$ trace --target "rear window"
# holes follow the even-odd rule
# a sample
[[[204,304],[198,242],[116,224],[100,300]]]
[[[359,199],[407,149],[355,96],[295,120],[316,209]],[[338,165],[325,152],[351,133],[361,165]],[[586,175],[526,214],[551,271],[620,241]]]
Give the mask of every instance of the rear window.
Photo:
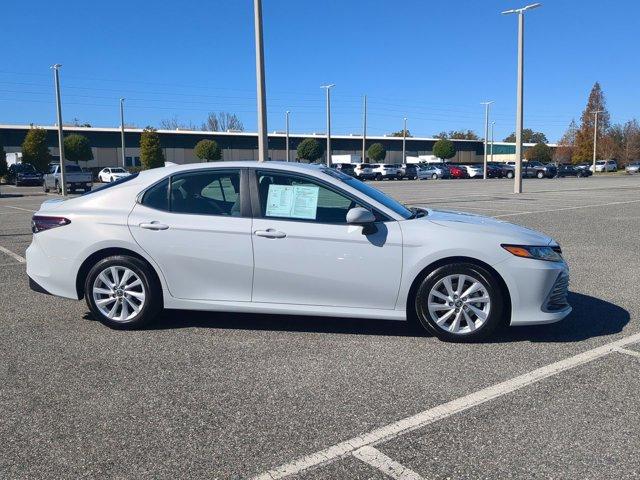
[[[169,209],[169,197],[168,193],[169,185],[169,179],[168,177],[150,188],[146,191],[142,199],[141,203],[147,207],[159,210],[168,211]]]
[[[75,165],[65,165],[65,172],[70,173],[82,172],[82,170],[79,166]]]

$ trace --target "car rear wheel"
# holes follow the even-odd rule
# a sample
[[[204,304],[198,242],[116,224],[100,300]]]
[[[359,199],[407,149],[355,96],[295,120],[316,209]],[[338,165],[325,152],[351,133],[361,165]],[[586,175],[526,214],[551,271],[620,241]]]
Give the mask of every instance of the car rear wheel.
[[[433,180],[437,180],[438,179],[438,175],[435,173],[434,174],[433,173],[431,177]]]
[[[442,340],[458,342],[476,340],[485,337],[503,322],[504,306],[503,293],[498,282],[490,272],[478,265],[467,263],[452,263],[438,268],[422,280],[415,297],[415,314],[422,327]]]
[[[147,324],[155,318],[162,309],[161,292],[161,287],[147,264],[137,258],[123,255],[116,255],[99,260],[90,271],[85,281],[85,298],[88,306],[95,317],[109,327],[118,329],[137,328]]]
[[[62,193],[62,189],[61,186],[59,182],[56,182],[55,187],[56,190],[59,195],[63,194]]]
[[[537,173],[537,178],[540,179],[544,178],[544,172],[541,171]]]
[[[512,179],[514,177],[514,173],[510,171],[506,173],[506,175],[508,179]]]
[[[49,188],[47,186],[45,181],[44,180],[42,184],[44,193],[48,193],[49,192]]]
[[[380,181],[383,179],[382,175],[380,173],[376,173],[375,178],[375,180]]]

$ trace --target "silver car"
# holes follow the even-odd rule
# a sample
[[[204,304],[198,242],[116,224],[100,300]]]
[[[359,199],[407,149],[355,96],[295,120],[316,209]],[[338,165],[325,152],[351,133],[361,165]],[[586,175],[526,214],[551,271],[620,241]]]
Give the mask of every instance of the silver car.
[[[628,174],[638,174],[640,171],[640,161],[636,161],[631,163],[626,166],[625,171]]]

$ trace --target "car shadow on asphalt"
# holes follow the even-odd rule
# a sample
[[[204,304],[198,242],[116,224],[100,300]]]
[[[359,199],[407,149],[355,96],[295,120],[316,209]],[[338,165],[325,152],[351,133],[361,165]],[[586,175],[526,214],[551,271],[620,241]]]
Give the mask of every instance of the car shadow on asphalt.
[[[430,337],[428,333],[411,322],[328,317],[193,311],[177,310],[165,310],[156,321],[145,329],[151,330],[166,330],[184,328],[208,328],[238,330],[276,331],[368,335],[418,337]],[[571,292],[568,299],[573,308],[572,313],[561,322],[546,325],[506,328],[477,343],[539,342],[554,342],[565,343],[578,342],[594,337],[611,335],[621,332],[630,319],[629,312],[618,305],[587,295]],[[93,320],[91,313],[86,313],[85,319]]]
[[[493,343],[498,342],[512,342],[525,341],[534,342],[567,343],[578,342],[595,337],[612,335],[621,332],[630,319],[630,315],[627,310],[613,303],[594,297],[570,291],[568,299],[573,308],[571,314],[561,321],[556,323],[545,325],[514,327],[501,330],[498,334],[485,341]]]

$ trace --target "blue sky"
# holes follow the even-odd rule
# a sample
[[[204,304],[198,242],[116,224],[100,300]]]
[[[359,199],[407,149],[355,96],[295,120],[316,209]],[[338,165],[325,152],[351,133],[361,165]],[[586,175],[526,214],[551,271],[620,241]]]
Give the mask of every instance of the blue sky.
[[[369,134],[383,134],[400,129],[405,115],[413,135],[430,136],[442,130],[470,128],[483,135],[483,100],[494,100],[493,115],[496,141],[514,130],[517,22],[515,16],[502,16],[498,12],[527,3],[510,1],[342,0],[263,0],[269,131],[284,129],[284,110],[290,110],[292,132],[323,132],[325,123],[323,83],[336,83],[332,98],[333,133],[361,133],[361,97],[369,95]],[[119,1],[95,2],[68,0],[64,2],[7,0],[3,2],[0,50],[0,123],[54,124],[55,116],[51,64],[61,62],[64,122],[76,119],[97,126],[119,126],[118,97],[127,97],[126,120],[138,126],[157,125],[161,119],[177,116],[180,121],[199,125],[209,111],[236,111],[249,131],[256,128],[252,0]],[[578,119],[594,81],[601,81],[613,122],[622,122],[637,115],[640,99],[638,88],[640,69],[637,58],[639,2],[616,1],[617,8],[603,8],[604,2],[552,0],[526,15],[525,126],[545,132],[551,142],[559,139],[572,117]]]

